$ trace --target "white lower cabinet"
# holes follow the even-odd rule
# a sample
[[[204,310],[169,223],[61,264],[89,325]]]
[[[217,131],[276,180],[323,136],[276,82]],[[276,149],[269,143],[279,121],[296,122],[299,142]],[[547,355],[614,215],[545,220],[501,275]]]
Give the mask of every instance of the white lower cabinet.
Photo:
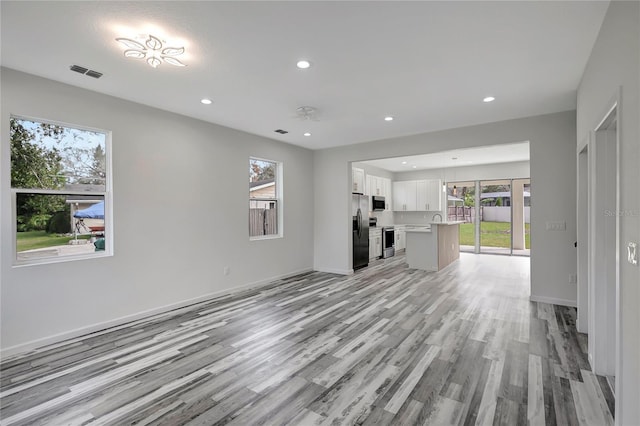
[[[374,230],[370,229],[369,238],[369,259],[375,259],[379,258],[382,254],[382,239],[381,230],[377,229]]]
[[[394,226],[395,242],[395,250],[401,250],[406,248],[406,233],[405,226],[396,226],[398,225]]]

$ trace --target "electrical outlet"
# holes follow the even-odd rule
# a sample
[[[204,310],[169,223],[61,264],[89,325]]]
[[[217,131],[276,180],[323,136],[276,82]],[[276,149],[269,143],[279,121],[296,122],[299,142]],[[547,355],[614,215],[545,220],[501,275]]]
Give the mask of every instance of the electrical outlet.
[[[225,266],[223,269],[223,274],[226,276],[230,274],[230,268],[229,266]]]

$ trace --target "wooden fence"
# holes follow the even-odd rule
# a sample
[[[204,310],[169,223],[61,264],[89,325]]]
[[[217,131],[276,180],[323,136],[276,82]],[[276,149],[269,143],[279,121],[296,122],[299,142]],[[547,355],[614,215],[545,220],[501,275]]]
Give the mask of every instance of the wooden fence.
[[[272,235],[277,234],[277,208],[268,209],[270,208],[251,208],[249,211],[249,229],[251,237],[255,236]]]
[[[463,221],[469,223],[475,222],[475,207],[457,206],[448,206],[448,221]],[[483,208],[481,205],[480,210],[480,220],[483,221]]]

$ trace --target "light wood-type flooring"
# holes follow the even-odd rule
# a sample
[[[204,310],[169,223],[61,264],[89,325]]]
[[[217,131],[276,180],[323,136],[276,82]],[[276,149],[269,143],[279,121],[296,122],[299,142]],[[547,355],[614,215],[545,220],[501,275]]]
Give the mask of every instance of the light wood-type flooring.
[[[586,356],[587,336],[575,332],[576,309],[529,301],[529,258],[463,254],[459,260],[436,274],[407,268],[402,255],[381,261],[350,276],[310,272],[262,287],[152,317],[3,360],[1,367],[1,425],[31,424],[46,425],[174,425],[255,424],[474,425],[608,425],[613,423],[613,397],[605,379],[591,373]]]

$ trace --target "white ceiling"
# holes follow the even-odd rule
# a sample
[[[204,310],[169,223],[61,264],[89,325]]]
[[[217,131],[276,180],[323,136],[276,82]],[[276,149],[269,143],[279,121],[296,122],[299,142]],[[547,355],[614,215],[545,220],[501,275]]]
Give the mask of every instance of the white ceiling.
[[[521,142],[523,143],[505,144],[473,148],[452,150],[429,154],[364,161],[363,163],[393,172],[403,172],[430,169],[442,169],[447,168],[502,163],[522,161],[529,161],[529,142]]]
[[[573,109],[576,104],[576,89],[609,3],[600,1],[410,2],[387,1],[213,2],[1,1],[1,62],[3,66],[305,147],[316,149]],[[186,69],[163,64],[155,70],[139,60],[127,59],[115,37],[129,37],[149,32],[173,44],[184,44]],[[308,105],[318,108],[318,122],[296,119],[296,107]],[[99,80],[68,71],[72,63],[105,73]],[[299,70],[294,65],[301,57],[312,61],[312,68]],[[486,104],[481,101],[488,94],[497,97],[495,102]],[[206,96],[215,102],[207,107],[198,101]],[[291,132],[285,136],[273,132],[278,127]],[[392,123],[382,120],[387,114],[397,117]],[[306,131],[312,132],[311,138],[301,135]]]

